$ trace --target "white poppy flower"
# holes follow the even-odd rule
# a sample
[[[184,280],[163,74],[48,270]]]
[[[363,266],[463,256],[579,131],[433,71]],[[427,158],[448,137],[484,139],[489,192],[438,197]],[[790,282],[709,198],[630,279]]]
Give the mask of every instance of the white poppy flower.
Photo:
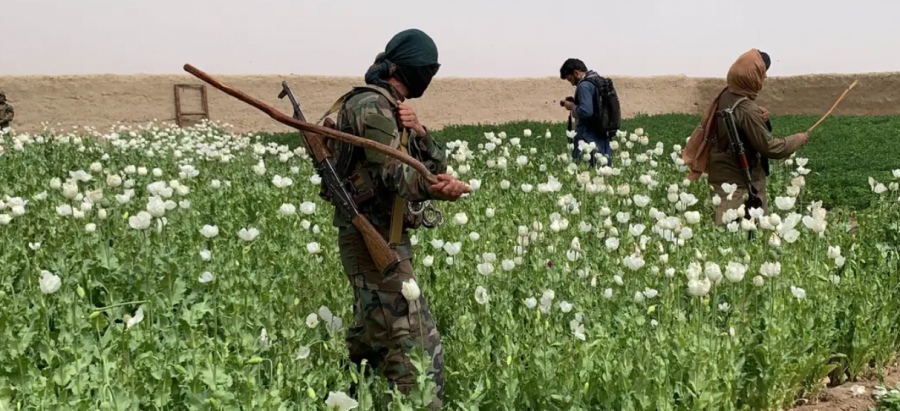
[[[325,405],[329,407],[329,409],[337,411],[348,411],[358,407],[358,402],[342,392],[330,391],[325,401]]]
[[[310,347],[302,345],[301,345],[298,350],[297,357],[296,355],[295,359],[300,360],[308,358],[311,352]]]
[[[248,242],[253,241],[260,233],[258,229],[254,227],[248,228],[242,228],[238,233],[238,237],[242,240]]]
[[[487,289],[481,286],[477,286],[475,293],[475,299],[477,303],[483,305],[488,302],[490,298]]]
[[[41,270],[41,277],[39,281],[39,288],[43,294],[50,294],[54,293],[60,289],[61,285],[61,280],[59,276],[50,272],[46,270]]]
[[[144,319],[143,306],[139,306],[133,317],[126,314],[124,318],[126,325],[126,329],[129,329],[134,326],[140,323]]]
[[[421,291],[417,283],[413,278],[409,280],[403,281],[401,291],[403,295],[409,302],[418,301],[421,295]]]
[[[218,235],[219,231],[218,227],[214,225],[204,225],[200,230],[201,235],[202,235],[207,238],[212,238]]]
[[[150,225],[152,221],[152,216],[145,211],[139,211],[135,216],[130,216],[128,220],[129,226],[133,229],[140,230],[147,229]]]
[[[314,214],[316,210],[316,203],[307,201],[302,203],[301,204],[299,209],[302,214],[309,215]]]

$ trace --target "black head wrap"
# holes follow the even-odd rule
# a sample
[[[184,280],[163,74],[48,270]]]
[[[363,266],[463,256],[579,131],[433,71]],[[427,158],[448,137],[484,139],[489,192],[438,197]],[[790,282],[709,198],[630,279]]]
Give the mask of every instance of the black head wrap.
[[[421,97],[439,68],[437,47],[432,39],[425,33],[417,29],[409,29],[396,34],[386,45],[384,52],[378,54],[374,63],[367,71],[365,77],[366,83],[382,86],[387,86],[387,79],[393,76],[403,83],[409,91],[408,99]]]
[[[770,56],[765,52],[759,51],[760,54],[764,62],[767,71],[770,68],[771,62]]]

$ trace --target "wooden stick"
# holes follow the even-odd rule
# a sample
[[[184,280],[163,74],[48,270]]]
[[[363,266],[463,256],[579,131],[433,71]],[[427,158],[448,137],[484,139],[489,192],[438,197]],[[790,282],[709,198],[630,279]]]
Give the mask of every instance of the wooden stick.
[[[347,143],[380,152],[411,166],[431,184],[437,184],[438,180],[421,162],[406,154],[379,143],[326,127],[295,119],[282,113],[259,100],[252,97],[217,80],[210,75],[188,64],[184,64],[184,70],[216,88],[262,111],[277,121],[296,129],[327,136]]]
[[[826,113],[823,117],[822,117],[811,127],[808,129],[807,134],[811,132],[831,114],[852,88],[856,86],[859,80],[855,80],[840,96],[830,109]]]

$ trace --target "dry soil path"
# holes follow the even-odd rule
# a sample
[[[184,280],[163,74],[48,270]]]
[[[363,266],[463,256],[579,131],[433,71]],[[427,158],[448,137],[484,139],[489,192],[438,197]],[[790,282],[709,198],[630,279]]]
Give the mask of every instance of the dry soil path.
[[[788,411],[867,411],[875,405],[873,394],[875,390],[880,384],[879,378],[873,377],[845,383],[839,386],[829,387],[821,391],[818,396],[804,401]],[[900,380],[900,365],[894,364],[884,370],[884,384],[886,388],[891,389],[895,388]],[[865,388],[863,393],[859,387]]]

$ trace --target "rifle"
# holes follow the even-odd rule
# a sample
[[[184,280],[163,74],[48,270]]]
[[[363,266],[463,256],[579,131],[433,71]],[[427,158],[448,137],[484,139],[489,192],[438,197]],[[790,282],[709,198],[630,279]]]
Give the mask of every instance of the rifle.
[[[348,143],[373,149],[396,158],[414,167],[430,182],[437,180],[425,166],[411,157],[376,142],[359,138],[330,128],[311,124],[306,122],[298,104],[288,87],[286,82],[282,82],[283,89],[278,98],[288,95],[294,108],[294,117],[292,118],[257,100],[214,79],[205,73],[187,64],[184,69],[209,84],[265,112],[278,121],[299,130],[305,144],[313,159],[315,169],[330,192],[333,204],[360,232],[375,264],[384,276],[401,261],[396,252],[390,248],[386,241],[364,215],[360,213],[340,179],[334,167],[334,160],[323,139],[323,134]]]
[[[763,205],[757,189],[753,186],[749,163],[743,143],[740,138],[734,118],[733,108],[724,108],[724,121],[727,128],[727,132],[731,149],[737,158],[740,167],[745,177],[748,189],[748,199],[745,203],[745,220],[750,218],[750,208],[762,208]],[[752,232],[748,232],[748,238],[752,239]]]
[[[314,167],[330,194],[331,202],[334,207],[359,230],[362,235],[367,248],[381,274],[385,275],[401,261],[399,257],[364,215],[360,213],[350,194],[337,173],[334,160],[321,135],[314,133],[307,133],[299,132],[305,144],[313,159]],[[293,118],[302,121],[306,121],[299,105],[286,81],[282,81],[282,89],[277,98],[282,99],[287,95],[293,108]],[[331,119],[326,119],[327,126]]]

